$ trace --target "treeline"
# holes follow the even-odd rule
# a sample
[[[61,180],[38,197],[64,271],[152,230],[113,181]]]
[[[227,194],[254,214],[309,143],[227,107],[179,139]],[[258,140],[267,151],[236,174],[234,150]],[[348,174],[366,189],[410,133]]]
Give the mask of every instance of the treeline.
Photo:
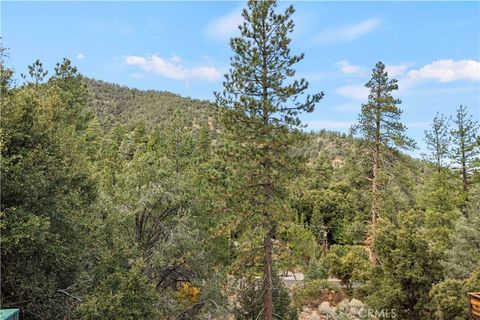
[[[415,145],[405,134],[399,100],[393,97],[398,83],[389,78],[382,63],[376,64],[367,87],[372,91],[350,135],[301,132],[298,114],[312,111],[324,93],[304,97],[308,82],[294,79],[294,67],[304,56],[289,53],[293,6],[278,14],[274,1],[250,1],[243,15],[246,24],[241,27],[241,37],[232,40],[232,67],[214,103],[182,98],[171,93],[130,89],[84,78],[68,59],[58,63],[50,76],[40,61],[34,62],[16,85],[14,71],[7,66],[7,51],[2,48],[0,65],[2,109],[1,146],[1,307],[20,307],[24,319],[273,319],[297,319],[302,308],[329,290],[362,300],[370,309],[395,311],[399,319],[466,319],[466,292],[480,289],[480,219],[479,128],[463,106],[451,121],[438,114],[424,137],[430,153],[422,160],[411,158],[398,150]],[[279,277],[287,271],[304,272],[307,280],[289,293]],[[332,276],[340,278],[347,289],[335,287],[325,279]],[[343,319],[347,316],[338,310],[329,317]]]

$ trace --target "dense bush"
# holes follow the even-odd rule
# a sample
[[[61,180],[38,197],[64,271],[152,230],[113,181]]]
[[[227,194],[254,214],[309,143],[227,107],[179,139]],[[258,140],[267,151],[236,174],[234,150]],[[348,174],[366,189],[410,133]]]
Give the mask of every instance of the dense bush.
[[[246,289],[242,291],[239,297],[239,305],[234,312],[236,320],[246,320],[263,319],[262,306],[263,297],[262,293],[263,289],[262,283],[260,279],[257,279],[247,285]],[[292,306],[288,290],[278,275],[274,275],[273,279],[273,292],[274,318],[289,320],[294,320],[298,319],[298,310]]]

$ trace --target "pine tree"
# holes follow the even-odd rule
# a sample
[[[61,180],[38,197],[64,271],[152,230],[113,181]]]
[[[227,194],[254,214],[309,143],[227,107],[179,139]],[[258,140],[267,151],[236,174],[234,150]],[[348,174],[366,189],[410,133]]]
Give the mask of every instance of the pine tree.
[[[453,147],[451,151],[451,159],[460,167],[463,184],[463,191],[467,194],[469,186],[469,180],[468,175],[474,168],[474,164],[478,159],[480,152],[480,144],[478,143],[479,127],[478,122],[473,120],[471,115],[467,114],[466,107],[461,105],[457,111],[456,117],[453,121],[454,123],[454,127],[451,132]]]
[[[281,181],[280,172],[292,165],[288,152],[293,136],[290,131],[301,125],[298,115],[302,112],[312,112],[316,103],[322,98],[323,93],[307,96],[303,103],[296,99],[309,88],[306,80],[290,80],[295,74],[293,66],[303,59],[304,55],[291,55],[289,46],[291,39],[287,36],[293,31],[294,25],[291,16],[295,9],[290,5],[282,15],[275,12],[276,1],[255,1],[251,0],[242,14],[244,21],[239,28],[242,36],[231,40],[231,47],[234,53],[229,74],[225,76],[224,89],[223,93],[216,93],[217,104],[221,107],[221,119],[225,129],[225,138],[235,144],[235,151],[230,159],[242,164],[244,175],[244,193],[251,195],[248,221],[257,221],[256,229],[263,230],[263,315],[266,320],[271,320],[273,316],[272,287],[273,264],[272,257],[272,244],[279,213],[274,204],[281,200],[280,187]]]
[[[438,173],[441,169],[445,167],[445,161],[448,156],[450,141],[449,125],[447,120],[444,116],[437,113],[433,120],[431,125],[431,129],[425,131],[425,141],[427,145],[427,149],[431,152],[427,157],[427,160],[435,164]]]
[[[30,65],[28,67],[28,72],[30,76],[33,81],[33,85],[34,84],[36,88],[40,82],[41,83],[45,77],[48,73],[48,70],[43,69],[43,63],[38,59]],[[26,79],[26,75],[21,74],[22,78]]]
[[[402,111],[398,106],[402,101],[393,97],[392,92],[398,89],[397,79],[389,79],[385,66],[382,62],[378,62],[372,72],[372,76],[365,86],[370,89],[367,103],[362,105],[361,114],[360,112],[358,123],[352,128],[354,133],[360,134],[369,145],[369,151],[372,161],[371,196],[371,228],[369,238],[367,242],[370,247],[370,259],[373,265],[377,265],[377,258],[373,248],[378,215],[378,197],[379,179],[380,161],[385,148],[393,147],[404,148],[409,148],[414,146],[413,141],[405,136],[406,127],[400,122]]]

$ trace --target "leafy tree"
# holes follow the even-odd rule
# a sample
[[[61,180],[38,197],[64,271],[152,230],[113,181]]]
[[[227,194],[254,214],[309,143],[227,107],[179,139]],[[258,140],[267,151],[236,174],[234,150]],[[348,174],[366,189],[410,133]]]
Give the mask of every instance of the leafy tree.
[[[368,255],[364,248],[360,246],[345,246],[333,245],[325,258],[328,263],[332,275],[340,279],[345,286],[351,290],[353,281],[364,281],[369,271],[370,267],[368,260]]]
[[[448,279],[433,286],[430,292],[431,306],[435,319],[444,320],[462,320],[468,318],[468,308],[466,296],[467,292],[476,292],[480,286],[480,273],[477,269],[469,278],[463,280],[455,279]]]
[[[323,94],[317,94],[307,97],[304,103],[297,101],[297,97],[309,87],[305,79],[289,81],[295,74],[293,66],[303,59],[303,55],[291,55],[289,45],[291,40],[288,36],[293,30],[294,24],[290,17],[294,11],[292,6],[288,7],[282,15],[275,12],[276,1],[255,1],[251,0],[242,14],[244,21],[240,27],[241,37],[232,39],[230,44],[234,54],[231,60],[231,69],[229,74],[225,76],[224,91],[216,94],[217,105],[222,108],[222,120],[227,140],[235,142],[237,150],[231,160],[249,162],[248,166],[243,166],[245,176],[244,187],[250,189],[252,205],[250,209],[258,218],[248,218],[264,231],[263,244],[264,250],[263,275],[263,312],[265,320],[271,320],[274,308],[272,300],[273,275],[272,243],[278,218],[280,194],[280,171],[291,165],[288,153],[293,137],[288,130],[300,126],[299,113],[313,111],[314,105],[322,98]]]
[[[9,90],[13,80],[12,78],[13,74],[14,71],[6,65],[6,60],[8,59],[9,55],[7,49],[8,48],[3,47],[3,44],[0,44],[0,96],[3,97],[10,92],[9,91]]]
[[[376,255],[373,249],[374,245],[378,214],[378,188],[379,172],[381,165],[381,156],[385,148],[390,147],[408,148],[413,147],[413,141],[405,136],[406,127],[400,122],[400,118],[402,111],[398,106],[402,101],[392,96],[393,91],[398,90],[397,79],[389,79],[385,66],[382,62],[378,62],[372,72],[372,77],[365,85],[370,91],[367,103],[362,105],[362,109],[359,117],[358,124],[352,128],[354,133],[360,134],[367,143],[372,161],[371,196],[371,228],[369,242],[371,252],[370,257],[371,262],[375,265],[378,263]]]
[[[144,266],[141,261],[135,261],[132,266],[125,266],[125,263],[120,263],[111,259],[107,259],[109,271],[95,288],[88,293],[76,311],[76,315],[82,319],[96,319],[96,318],[113,320],[116,319],[126,320],[145,319],[153,319],[158,316],[155,307],[155,303],[158,298],[153,286],[145,275],[143,271]]]
[[[412,210],[407,212],[403,212],[398,215],[398,225],[382,218],[375,245],[380,264],[374,269],[367,284],[360,291],[366,292],[365,302],[372,308],[380,309],[395,309],[401,319],[432,319],[426,304],[430,301],[428,294],[433,285],[441,280],[443,276],[443,271],[440,261],[442,255],[441,246],[435,245],[436,240],[431,237],[436,234],[429,225],[427,213],[417,210]]]
[[[473,164],[478,158],[480,150],[480,146],[478,142],[479,127],[478,122],[473,120],[471,115],[468,114],[465,106],[460,106],[457,111],[456,117],[453,119],[454,125],[451,131],[453,148],[452,147],[451,154],[452,160],[458,165],[461,173],[463,184],[463,191],[466,193],[469,187],[469,175],[474,168]]]
[[[56,116],[60,110],[64,110],[69,105],[55,89],[49,86],[40,96],[31,86],[27,85],[2,95],[1,163],[2,198],[1,209],[1,249],[2,305],[20,307],[26,312],[27,318],[36,318],[61,319],[69,313],[71,296],[70,290],[83,266],[82,261],[85,256],[84,248],[89,246],[89,230],[95,218],[91,211],[91,206],[96,198],[96,187],[78,139],[75,133]]]

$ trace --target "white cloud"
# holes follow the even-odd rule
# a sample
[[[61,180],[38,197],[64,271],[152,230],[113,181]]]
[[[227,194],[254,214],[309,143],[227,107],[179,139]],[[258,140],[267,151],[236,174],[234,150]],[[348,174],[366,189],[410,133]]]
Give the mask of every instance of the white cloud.
[[[239,33],[238,27],[243,21],[242,13],[241,9],[236,9],[236,10],[224,16],[215,19],[209,23],[205,30],[206,35],[211,38],[217,40],[223,40],[228,39],[235,35]]]
[[[417,70],[412,70],[407,73],[408,77],[412,79],[426,80],[431,79],[444,83],[459,80],[476,81],[480,81],[480,62],[475,60],[457,60],[457,61],[449,59],[450,60],[438,60],[424,66]]]
[[[169,59],[165,59],[157,55],[153,55],[145,58],[140,56],[129,56],[125,57],[125,62],[129,65],[137,66],[149,73],[160,75],[171,79],[184,81],[195,80],[202,80],[215,81],[221,79],[221,74],[216,68],[208,66],[203,66],[188,68],[183,65],[182,60],[179,56],[173,56]]]
[[[347,121],[327,120],[315,120],[311,121],[308,121],[304,123],[307,124],[307,128],[310,129],[316,129],[314,130],[323,129],[346,129],[351,127],[355,122],[353,121]]]
[[[85,58],[85,55],[81,53],[78,53],[77,55],[77,59],[81,60]]]
[[[381,20],[377,18],[372,18],[353,25],[327,29],[321,32],[314,38],[317,43],[344,42],[354,40],[359,38],[370,33],[376,29],[381,25]]]
[[[345,74],[351,74],[360,73],[362,70],[362,68],[358,66],[353,65],[349,62],[345,60],[344,60],[337,62],[336,65],[339,66],[341,72]]]
[[[404,75],[410,65],[411,64],[401,64],[397,65],[386,65],[386,70],[388,74],[389,77],[395,77],[399,76]]]
[[[352,84],[354,85],[349,85],[337,88],[335,91],[338,94],[345,97],[357,100],[365,100],[368,98],[369,90],[362,84]]]

